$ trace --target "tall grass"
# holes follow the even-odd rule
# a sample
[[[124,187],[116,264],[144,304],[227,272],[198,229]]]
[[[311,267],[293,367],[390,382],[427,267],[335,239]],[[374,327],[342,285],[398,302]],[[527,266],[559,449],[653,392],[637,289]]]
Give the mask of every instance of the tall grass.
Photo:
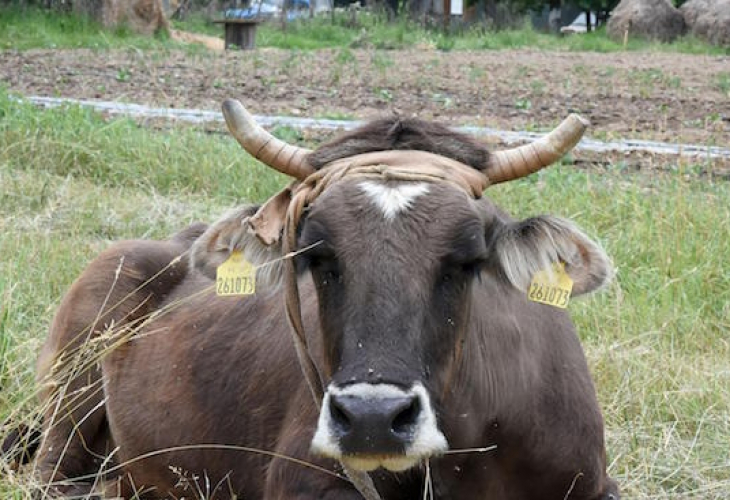
[[[44,10],[33,7],[22,7],[3,5],[0,9],[0,49],[9,49],[22,50],[34,48],[83,48],[106,49],[122,47],[146,48],[175,45],[162,34],[156,37],[146,37],[135,34],[124,27],[111,30],[104,29],[101,25],[84,17],[62,12]]]
[[[13,100],[7,95],[0,95],[0,129],[6,145],[4,156],[9,167],[16,171],[32,172],[40,176],[39,183],[47,190],[54,189],[50,184],[60,179],[82,179],[111,188],[136,188],[168,195],[184,196],[189,193],[205,194],[212,193],[232,199],[263,199],[281,180],[267,175],[262,183],[263,168],[258,165],[243,169],[239,146],[232,141],[224,141],[201,132],[186,130],[168,134],[150,135],[131,120],[106,121],[94,112],[79,106],[67,106],[49,113],[34,113],[32,106]]]
[[[427,27],[404,16],[390,21],[383,15],[364,11],[357,14],[339,13],[333,17],[327,14],[310,19],[306,18],[287,23],[283,30],[279,21],[266,22],[258,28],[256,46],[306,50],[337,47],[391,49],[423,48],[428,47],[440,50],[494,50],[516,48],[533,48],[543,50],[607,52],[630,51],[659,51],[717,55],[730,54],[730,48],[713,47],[691,36],[684,37],[670,44],[661,44],[632,39],[626,46],[608,38],[602,28],[589,34],[564,37],[537,32],[527,25],[519,29],[489,30],[481,26],[457,27],[450,33],[444,33],[440,26]],[[30,7],[22,8],[5,6],[0,9],[0,49],[61,48],[159,48],[182,47],[162,34],[154,38],[137,36],[124,28],[106,30],[96,23],[70,14],[45,11]],[[186,21],[173,23],[176,28],[222,36],[222,28],[198,15],[192,15]]]
[[[610,39],[602,28],[587,34],[571,36],[559,36],[536,31],[527,24],[519,28],[500,30],[486,29],[480,25],[457,28],[447,34],[439,27],[429,27],[404,17],[390,22],[381,16],[362,11],[353,23],[349,14],[330,16],[320,16],[313,19],[299,19],[287,24],[283,31],[279,22],[264,23],[260,28],[256,44],[263,47],[274,47],[292,49],[314,49],[339,47],[389,49],[430,48],[440,50],[494,50],[524,48],[559,51],[619,52],[623,51],[672,52],[695,54],[722,55],[730,54],[730,49],[712,46],[692,36],[686,36],[668,44],[632,39],[625,45]]]
[[[603,243],[618,269],[616,281],[605,291],[570,305],[587,353],[606,420],[610,470],[623,486],[625,499],[726,499],[730,497],[730,346],[727,334],[730,323],[730,245],[730,184],[687,175],[689,165],[678,164],[673,171],[626,174],[617,170],[581,170],[565,163],[527,179],[491,188],[488,195],[520,218],[546,212],[570,217]],[[193,220],[211,220],[230,206],[249,199],[262,200],[285,181],[249,159],[230,138],[184,129],[162,132],[147,131],[126,120],[108,121],[91,112],[73,106],[44,112],[11,99],[4,93],[0,95],[0,385],[0,439],[10,430],[2,424],[11,415],[16,423],[30,418],[35,408],[33,366],[49,322],[63,292],[88,261],[112,240],[136,237],[164,237]],[[26,474],[14,474],[0,458],[0,497],[25,499],[30,481]]]

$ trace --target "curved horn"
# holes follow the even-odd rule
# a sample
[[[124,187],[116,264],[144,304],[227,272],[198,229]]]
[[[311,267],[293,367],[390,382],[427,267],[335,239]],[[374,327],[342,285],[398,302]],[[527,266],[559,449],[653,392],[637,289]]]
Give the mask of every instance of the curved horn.
[[[222,110],[225,120],[230,132],[247,152],[265,164],[283,173],[302,181],[309,175],[315,171],[309,164],[306,157],[311,151],[307,149],[289,144],[275,137],[258,125],[252,116],[239,101],[232,99],[226,99],[222,105]]]
[[[571,114],[553,131],[532,143],[508,150],[500,151],[491,154],[485,173],[491,184],[509,181],[529,175],[557,161],[575,146],[580,140],[590,122],[586,119],[576,114]]]

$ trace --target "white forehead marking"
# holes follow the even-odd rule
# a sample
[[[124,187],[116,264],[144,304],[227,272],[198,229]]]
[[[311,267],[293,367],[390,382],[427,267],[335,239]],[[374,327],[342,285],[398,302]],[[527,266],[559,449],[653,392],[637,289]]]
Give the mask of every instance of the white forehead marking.
[[[397,214],[410,208],[416,198],[429,192],[429,185],[426,183],[404,183],[392,185],[386,185],[372,181],[364,181],[359,184],[359,186],[383,212],[385,217],[390,220],[394,218]]]

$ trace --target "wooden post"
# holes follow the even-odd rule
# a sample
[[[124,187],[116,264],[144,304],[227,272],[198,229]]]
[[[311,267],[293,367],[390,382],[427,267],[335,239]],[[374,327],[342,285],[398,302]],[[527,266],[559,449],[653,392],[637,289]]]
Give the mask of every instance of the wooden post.
[[[445,34],[448,34],[450,30],[451,6],[451,0],[444,0],[443,8],[444,12],[443,28]]]
[[[260,21],[252,19],[224,19],[213,22],[224,25],[225,35],[225,49],[236,47],[242,50],[250,50],[255,48],[256,28]]]

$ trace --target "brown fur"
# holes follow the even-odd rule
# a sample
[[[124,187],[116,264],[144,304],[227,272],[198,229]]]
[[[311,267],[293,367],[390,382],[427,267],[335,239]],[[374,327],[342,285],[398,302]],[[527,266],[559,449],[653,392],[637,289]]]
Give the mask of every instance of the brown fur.
[[[440,426],[452,449],[497,446],[495,451],[431,457],[435,499],[535,500],[539,499],[618,500],[618,489],[606,472],[602,417],[580,343],[567,312],[529,301],[509,278],[554,254],[567,259],[578,293],[589,293],[610,277],[610,265],[601,249],[566,221],[543,217],[515,222],[486,199],[474,200],[449,184],[432,184],[406,213],[388,222],[355,180],[344,180],[320,196],[301,223],[299,246],[323,242],[297,258],[302,314],[312,356],[326,384],[386,383],[401,387],[418,380],[430,394]],[[47,389],[43,397],[61,413],[48,412],[39,463],[44,481],[96,472],[99,466],[96,454],[118,447],[114,460],[127,465],[109,482],[108,493],[131,498],[136,489],[144,499],[203,495],[210,499],[253,498],[268,500],[355,500],[361,497],[347,481],[291,461],[287,457],[337,472],[335,462],[308,452],[319,414],[300,372],[283,306],[282,289],[263,285],[253,297],[225,298],[214,296],[211,266],[219,256],[207,256],[240,237],[240,221],[253,211],[248,207],[223,218],[200,237],[201,227],[164,242],[143,241],[118,243],[91,263],[64,298],[39,363],[41,378],[56,381],[54,366],[66,366],[73,361],[63,353],[100,337],[113,320],[116,331],[130,332],[130,338],[88,368],[71,376],[70,388],[97,387],[103,375],[105,399],[93,391],[80,406],[72,393]],[[371,474],[384,500],[421,499],[425,472],[418,467],[401,473],[378,471]],[[196,237],[194,261],[206,274],[179,263],[143,289],[138,288],[189,246]],[[352,150],[347,146],[333,146],[322,158],[338,156]],[[350,137],[354,144],[372,149],[375,140]],[[142,326],[140,320],[153,311],[165,311]],[[114,276],[123,255],[125,261],[118,279]],[[104,304],[122,302],[112,311]],[[60,453],[70,436],[68,451]]]
[[[414,118],[404,118],[394,116],[373,121],[322,145],[307,157],[310,163],[316,170],[333,161],[363,153],[378,151],[399,150],[419,150],[433,153],[453,159],[480,170],[485,169],[489,158],[489,153],[486,147],[468,135],[457,132],[437,123],[433,123]]]
[[[98,361],[99,353],[90,348],[93,342],[109,329],[134,324],[158,308],[170,291],[187,274],[187,258],[181,258],[175,265],[169,266],[177,257],[184,257],[189,245],[204,231],[205,226],[197,224],[190,227],[164,242],[137,241],[125,241],[117,243],[98,257],[74,283],[64,298],[52,324],[49,336],[38,359],[37,377],[41,388],[41,400],[45,407],[44,429],[45,437],[40,449],[39,469],[41,480],[46,483],[93,472],[114,445],[109,435],[105,409],[101,404],[103,398],[100,367]],[[105,349],[101,343],[95,350]]]

